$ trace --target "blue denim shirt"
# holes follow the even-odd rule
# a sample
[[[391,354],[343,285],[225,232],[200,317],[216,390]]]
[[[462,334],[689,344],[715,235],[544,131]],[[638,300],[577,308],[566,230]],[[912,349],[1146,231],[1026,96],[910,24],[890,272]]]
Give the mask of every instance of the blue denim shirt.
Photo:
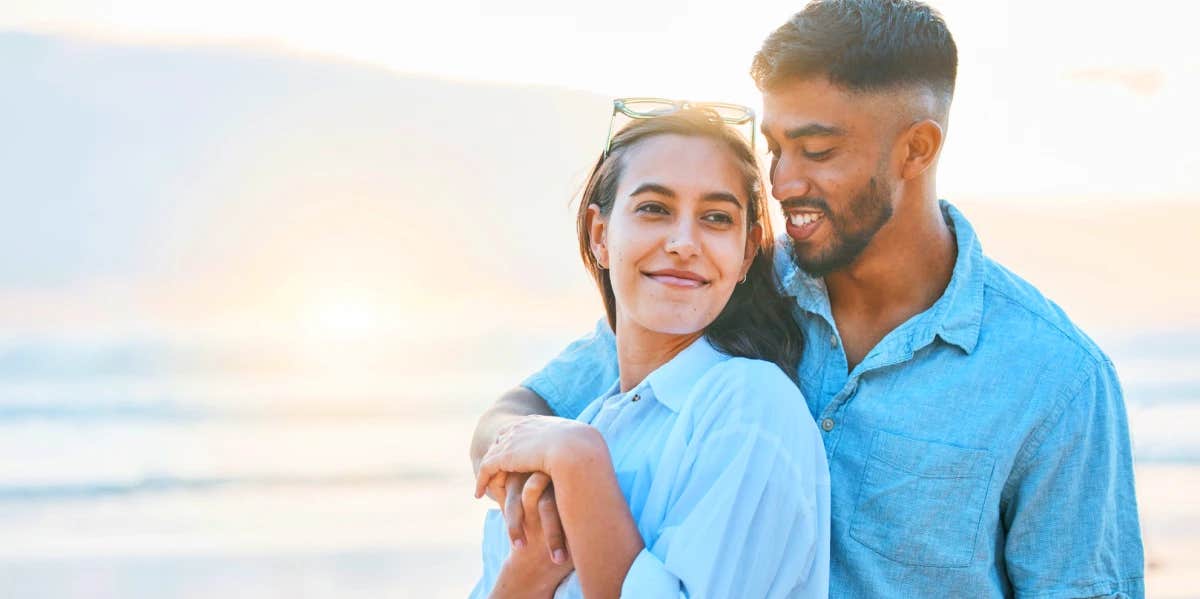
[[[806,348],[798,368],[801,390],[821,430],[830,467],[832,518],[830,593],[831,597],[1094,597],[1144,597],[1142,548],[1137,513],[1127,419],[1120,386],[1110,360],[1057,307],[1030,285],[985,256],[968,221],[945,201],[941,209],[957,238],[958,254],[951,280],[941,299],[891,332],[850,372],[822,280],[809,277],[790,262],[786,238],[781,238],[777,269],[786,294],[796,297],[795,315],[806,336]],[[593,333],[575,342],[523,385],[540,394],[560,415],[575,416],[616,378],[615,341],[603,320]]]

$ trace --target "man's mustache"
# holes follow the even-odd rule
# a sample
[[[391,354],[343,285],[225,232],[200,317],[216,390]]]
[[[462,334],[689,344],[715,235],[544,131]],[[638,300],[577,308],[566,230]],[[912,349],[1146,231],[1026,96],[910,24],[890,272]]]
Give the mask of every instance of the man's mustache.
[[[819,210],[825,213],[831,213],[829,206],[823,198],[788,198],[780,202],[781,207],[785,212],[791,210],[802,209]]]

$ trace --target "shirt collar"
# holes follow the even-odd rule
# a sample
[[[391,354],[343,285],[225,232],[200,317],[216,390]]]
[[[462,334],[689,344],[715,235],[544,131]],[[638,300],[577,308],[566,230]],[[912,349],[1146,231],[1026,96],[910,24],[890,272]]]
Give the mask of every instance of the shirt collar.
[[[679,412],[683,406],[696,382],[713,366],[729,358],[711,345],[706,337],[702,336],[665,364],[661,366],[648,375],[645,380],[634,388],[633,393],[643,392],[646,387],[650,389],[654,398],[660,403],[675,412]]]
[[[941,200],[940,205],[948,223],[956,237],[958,253],[951,280],[942,296],[928,312],[931,316],[930,327],[932,333],[947,342],[957,346],[967,353],[971,353],[977,344],[982,324],[986,266],[980,243],[972,226],[962,214],[948,202]]]
[[[956,237],[957,255],[951,279],[944,293],[934,305],[917,317],[910,335],[908,351],[913,351],[931,342],[934,335],[970,354],[977,345],[982,319],[985,265],[981,247],[973,228],[964,216],[946,200],[940,200],[939,204],[947,223]],[[822,317],[833,327],[834,323],[824,280],[810,276],[797,266],[792,255],[790,239],[785,234],[779,238],[776,256],[776,270],[784,292],[795,297],[795,301],[801,309]]]

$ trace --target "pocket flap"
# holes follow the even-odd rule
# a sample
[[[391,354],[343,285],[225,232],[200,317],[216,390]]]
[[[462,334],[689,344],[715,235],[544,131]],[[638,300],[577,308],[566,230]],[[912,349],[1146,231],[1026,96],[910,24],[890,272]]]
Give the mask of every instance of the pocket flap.
[[[940,443],[917,440],[877,430],[870,455],[898,469],[927,478],[982,478],[990,476],[993,461],[990,452],[980,449],[963,448]]]

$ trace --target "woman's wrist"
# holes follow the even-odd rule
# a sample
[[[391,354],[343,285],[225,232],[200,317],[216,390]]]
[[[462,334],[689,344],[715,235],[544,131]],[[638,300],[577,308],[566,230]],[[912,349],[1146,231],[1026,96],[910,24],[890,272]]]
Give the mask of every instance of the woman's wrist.
[[[530,568],[528,564],[521,564],[521,560],[509,558],[502,567],[490,597],[494,599],[546,599],[552,596],[560,583],[570,571],[561,569],[553,564]],[[523,551],[531,551],[528,547]]]
[[[580,470],[593,471],[597,464],[612,464],[608,448],[602,435],[593,427],[580,423],[577,428],[573,428],[563,434],[561,441],[555,444],[547,456],[547,473],[552,480],[570,478]]]

